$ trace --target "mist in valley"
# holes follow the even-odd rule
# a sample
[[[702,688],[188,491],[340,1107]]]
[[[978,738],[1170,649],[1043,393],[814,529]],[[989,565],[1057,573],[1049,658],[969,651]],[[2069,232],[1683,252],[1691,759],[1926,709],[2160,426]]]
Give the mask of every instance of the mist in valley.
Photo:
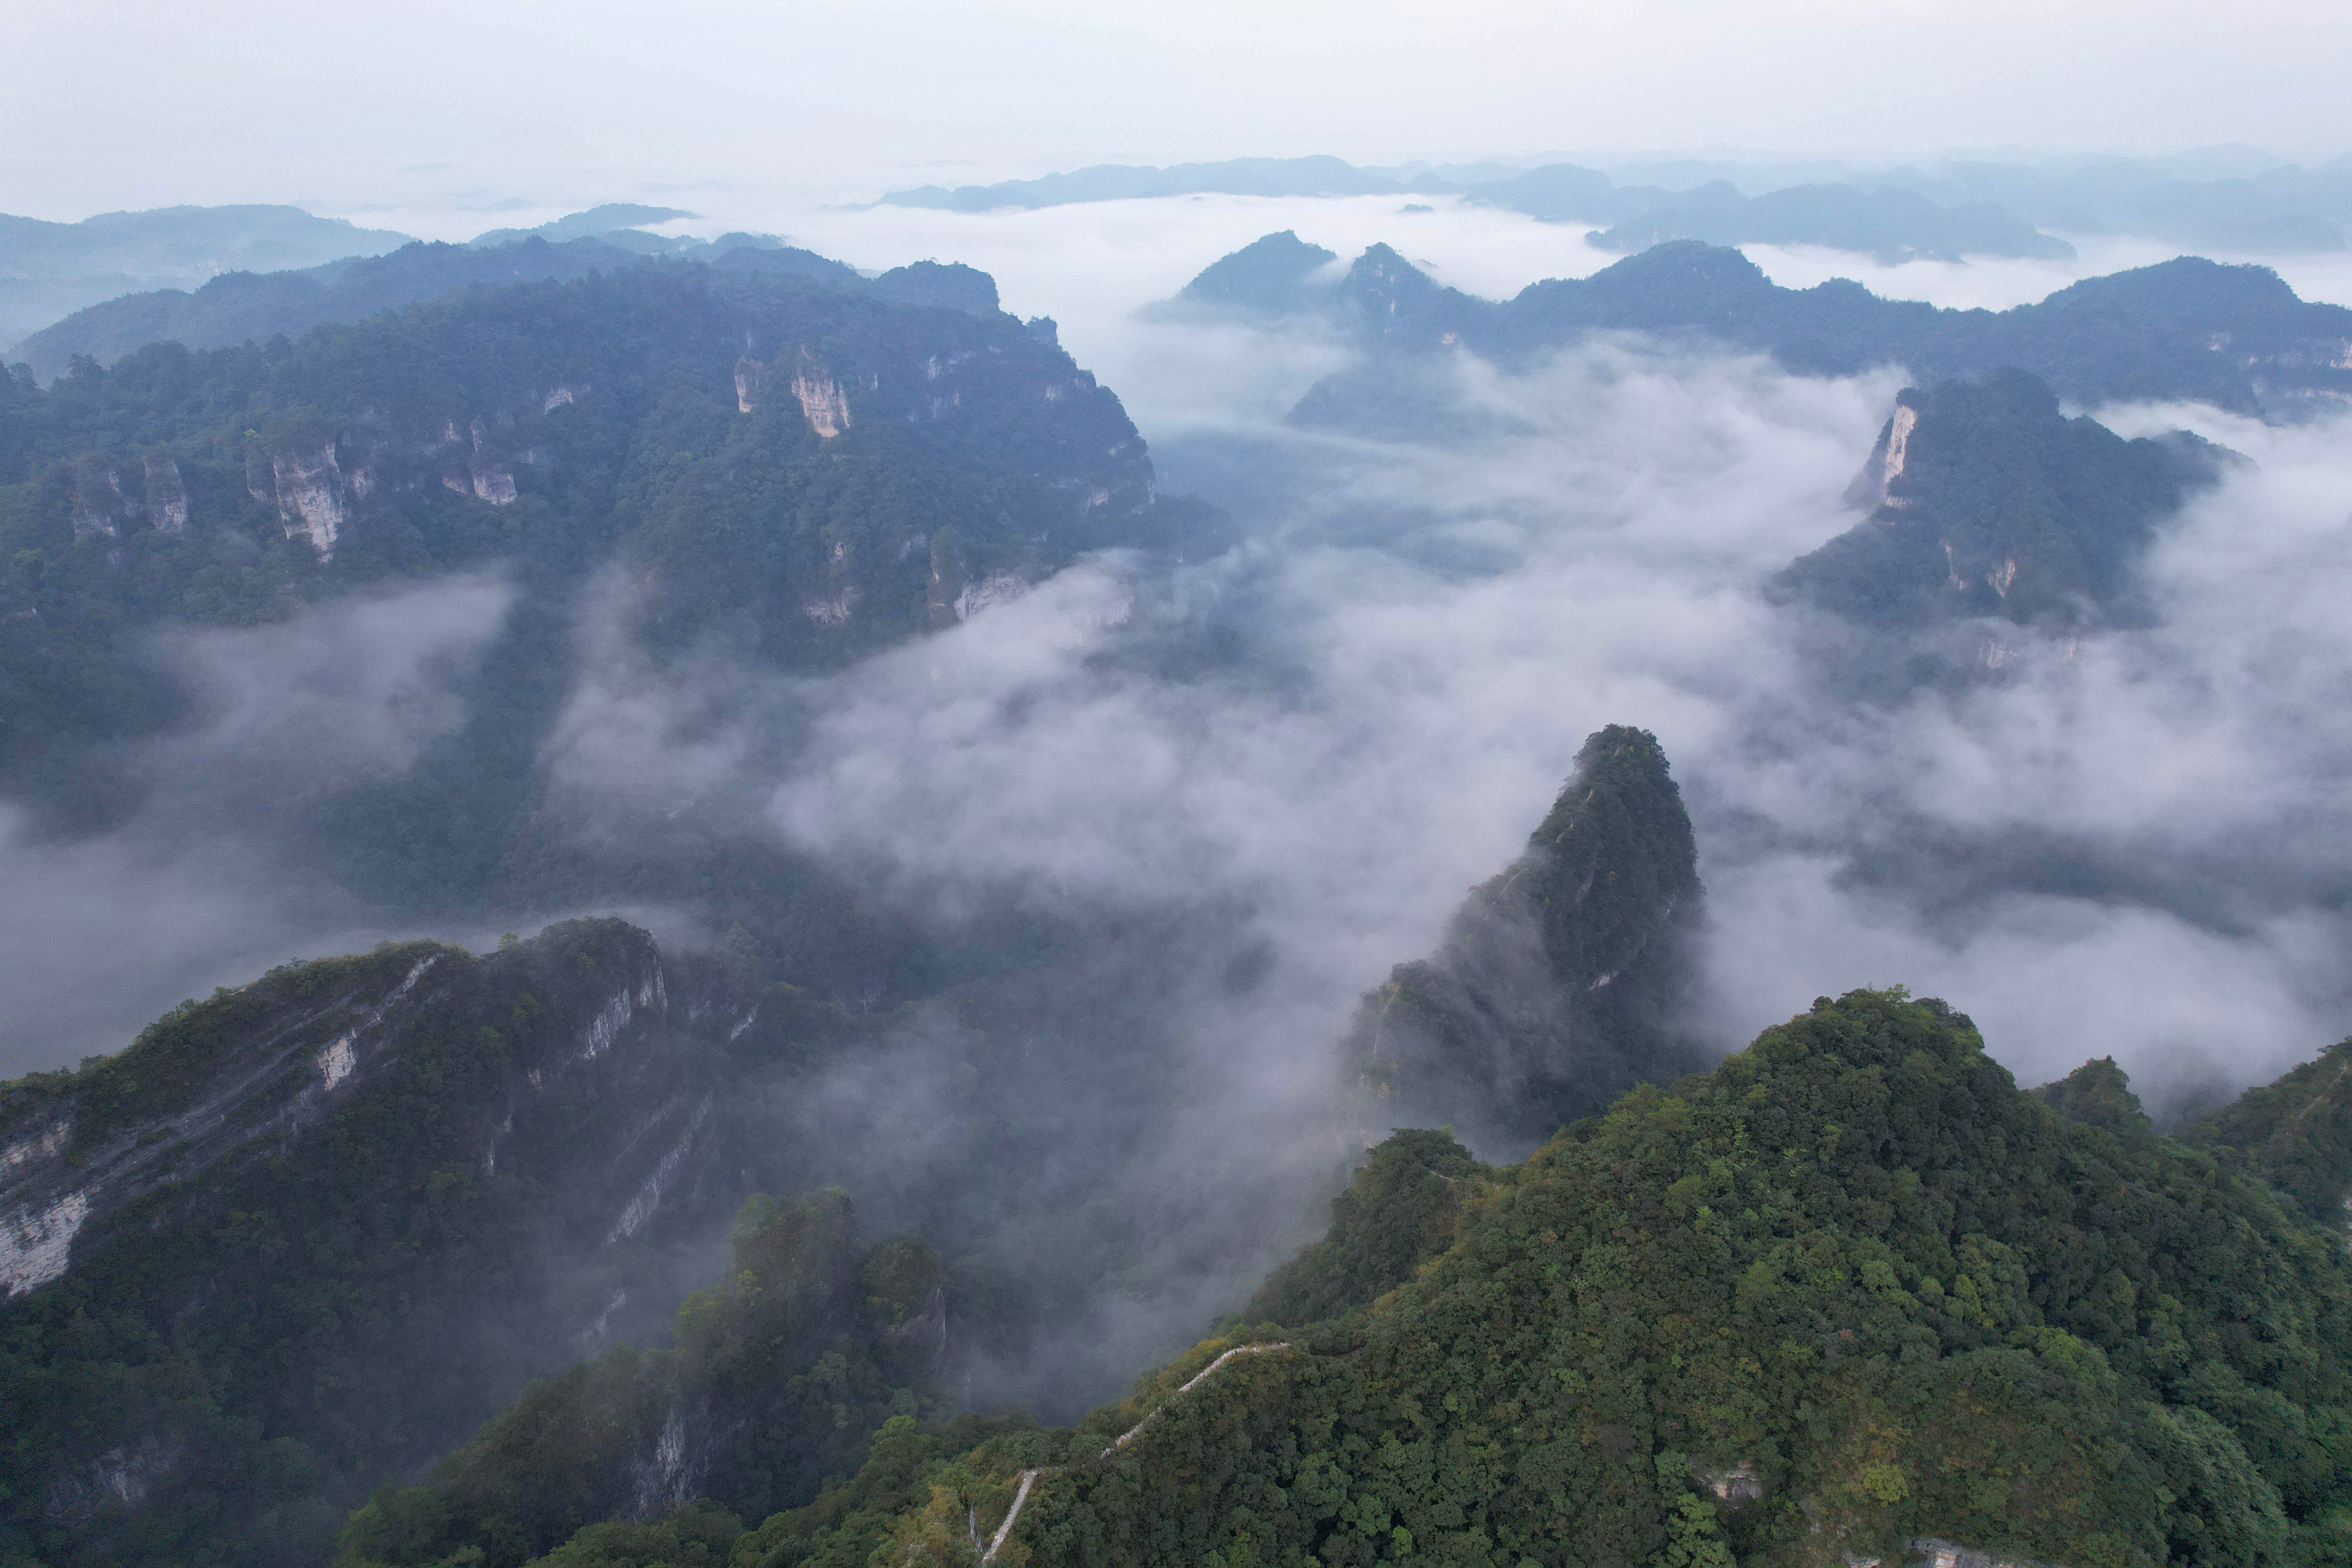
[[[1603,338],[1508,375],[1465,354],[1447,366],[1437,438],[1393,442],[1294,429],[1280,416],[1351,351],[1318,330],[1184,325],[1133,313],[1276,217],[1347,255],[1382,237],[1486,295],[1605,261],[1555,228],[1466,210],[1420,231],[1390,205],[1221,202],[968,219],[889,212],[832,218],[817,247],[903,256],[921,226],[999,276],[1009,309],[1055,313],[1067,344],[1120,394],[1154,446],[1162,492],[1198,491],[1231,514],[1239,542],[1201,559],[1113,551],[948,628],[827,676],[783,676],[716,644],[649,658],[628,574],[598,577],[572,611],[569,689],[538,756],[532,798],[541,851],[646,872],[667,891],[620,909],[678,947],[726,950],[732,917],[692,892],[709,856],[780,857],[845,889],[846,931],[911,932],[940,957],[926,978],[856,969],[775,973],[856,1009],[899,1009],[875,1050],[769,1083],[757,1110],[805,1186],[845,1185],[877,1235],[919,1226],[1018,1331],[971,1346],[964,1399],[1071,1415],[1199,1334],[1307,1236],[1373,1128],[1349,1121],[1331,1048],[1357,995],[1434,944],[1464,891],[1516,856],[1591,731],[1619,721],[1656,732],[1691,806],[1710,910],[1690,1026],[1721,1053],[1825,994],[1901,983],[1969,1013],[1996,1057],[2030,1085],[2112,1054],[2158,1112],[2180,1112],[2278,1073],[2347,1031],[2343,900],[2347,833],[2342,531],[2352,503],[2341,420],[2273,428],[2190,406],[2095,410],[2125,435],[2192,427],[2251,458],[2170,524],[2146,568],[2158,624],[2063,638],[1992,624],[1966,628],[1976,675],[1957,685],[1857,690],[1839,628],[1765,597],[1764,579],[1859,520],[1840,500],[1906,379],[1898,365],[1843,380],[1790,376],[1764,360]],[[467,577],[312,609],[275,628],[162,635],[155,649],[191,696],[185,722],[122,758],[142,790],[126,819],[91,837],[13,825],[5,855],[19,900],[8,945],[8,1047],[16,1071],[113,1048],[169,1002],[279,962],[423,930],[479,944],[572,911],[504,889],[480,908],[426,916],[374,908],[340,887],[314,834],[321,803],[371,776],[397,775],[462,720],[464,679],[499,633],[511,590]],[[2065,280],[2019,267],[1899,271],[1926,292],[2005,299]]]

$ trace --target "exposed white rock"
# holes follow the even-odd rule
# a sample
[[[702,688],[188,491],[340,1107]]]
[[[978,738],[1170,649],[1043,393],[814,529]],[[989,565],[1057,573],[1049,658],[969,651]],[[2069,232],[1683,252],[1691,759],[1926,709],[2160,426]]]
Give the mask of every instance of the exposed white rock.
[[[182,1443],[149,1434],[133,1444],[115,1447],[52,1482],[47,1510],[53,1519],[80,1521],[110,1508],[137,1508],[146,1501],[155,1482],[173,1469],[182,1453]]]
[[[636,1004],[633,991],[625,988],[611,999],[592,1023],[583,1038],[583,1060],[593,1059],[608,1047],[633,1016]]]
[[[490,504],[500,506],[511,503],[517,499],[517,489],[512,471],[478,451],[469,465],[471,490],[478,498]]]
[[[603,1342],[608,1332],[609,1321],[614,1312],[626,1302],[627,1294],[625,1289],[616,1288],[613,1296],[594,1321],[577,1336],[578,1342],[584,1348],[593,1348]]]
[[[542,413],[549,413],[559,407],[572,405],[575,401],[574,390],[567,385],[559,385],[547,395],[542,405]]]
[[[169,534],[182,533],[188,525],[190,514],[186,488],[173,458],[166,452],[149,455],[144,463],[146,508],[152,524],[158,531]]]
[[[77,473],[72,514],[72,527],[77,539],[98,537],[112,538],[118,534],[118,521],[126,509],[117,471],[110,464],[92,463],[85,464]]]
[[[1988,574],[1987,581],[1999,596],[2004,597],[2016,578],[2018,569],[2016,560],[2012,557],[2008,559]]]
[[[91,1194],[84,1189],[63,1196],[44,1209],[0,1216],[0,1284],[10,1297],[26,1293],[63,1274],[68,1268],[72,1240],[89,1216]]]
[[[1017,600],[1029,592],[1031,585],[1025,579],[1011,574],[997,574],[964,586],[953,605],[958,621],[967,620],[989,609]]]
[[[688,1468],[690,1455],[687,1425],[682,1413],[673,1407],[667,1417],[652,1452],[637,1468],[637,1485],[632,1518],[649,1518],[684,1500],[691,1489]]]
[[[1873,448],[1871,455],[1844,492],[1844,503],[1868,511],[1885,506],[1900,510],[1908,504],[1907,498],[1890,497],[1889,483],[1904,471],[1907,455],[1907,441],[1916,426],[1917,413],[1912,408],[1899,403]]]
[[[278,509],[288,538],[305,533],[322,560],[331,557],[340,531],[348,519],[342,497],[342,476],[331,442],[322,442],[306,450],[273,455],[271,461]]]
[[[765,366],[757,361],[743,357],[737,362],[734,377],[740,413],[747,415],[756,412],[761,404],[764,382]]]
[[[337,1038],[318,1054],[316,1064],[321,1076],[323,1089],[331,1091],[351,1076],[356,1066],[355,1044],[358,1031],[354,1029]]]
[[[0,1171],[12,1170],[63,1152],[70,1142],[72,1124],[69,1120],[57,1122],[41,1133],[23,1139],[0,1151]]]
[[[816,364],[804,359],[790,385],[811,428],[822,438],[832,439],[851,426],[851,416],[844,390]]]
[[[1908,437],[1916,426],[1917,411],[1906,405],[1899,405],[1890,421],[1887,453],[1883,465],[1883,479],[1890,483],[1903,473],[1906,465]]]
[[[707,1097],[694,1112],[677,1143],[663,1155],[614,1223],[604,1242],[608,1246],[635,1236],[657,1209],[666,1192],[676,1176],[710,1109],[711,1100]]]
[[[1925,1556],[1924,1568],[2052,1568],[2052,1565],[2035,1563],[2021,1559],[2009,1559],[1990,1552],[1936,1538],[1922,1538],[1910,1542],[1910,1548]]]
[[[804,602],[802,607],[804,615],[820,624],[835,626],[844,624],[850,618],[856,595],[854,587],[845,586],[829,597]]]

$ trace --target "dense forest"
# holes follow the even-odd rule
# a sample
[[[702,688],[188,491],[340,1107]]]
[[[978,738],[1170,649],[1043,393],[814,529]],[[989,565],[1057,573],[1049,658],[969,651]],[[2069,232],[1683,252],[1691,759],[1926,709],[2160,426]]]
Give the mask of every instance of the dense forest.
[[[1117,402],[1041,332],[993,310],[993,284],[971,269],[922,264],[850,289],[757,250],[760,268],[663,262],[556,283],[472,291],[302,340],[202,352],[158,343],[104,371],[86,360],[46,390],[16,373],[0,395],[0,791],[68,831],[100,826],[134,806],[120,749],[184,719],[188,700],[155,658],[154,626],[246,626],[282,619],[336,597],[474,568],[500,571],[516,594],[496,641],[462,692],[468,721],[409,769],[326,803],[316,829],[341,881],[383,905],[430,910],[478,900],[507,862],[514,897],[594,898],[596,872],[530,850],[531,760],[571,678],[570,626],[594,572],[622,563],[652,588],[637,610],[644,642],[657,658],[715,645],[776,671],[824,670],[963,616],[1094,548],[1196,548],[1214,531],[1204,508],[1155,500],[1149,451]]]
[[[301,331],[205,349],[169,342],[0,379],[0,798],[56,843],[132,820],[153,781],[124,760],[205,720],[158,630],[290,626],[467,573],[498,586],[482,654],[450,677],[457,720],[416,752],[286,815],[292,853],[372,908],[415,918],[676,901],[708,928],[677,943],[614,920],[564,920],[483,952],[425,940],[284,968],[172,1010],[118,1054],[0,1084],[0,1568],[156,1563],[411,1568],[961,1563],[1894,1565],[1924,1541],[2065,1568],[2352,1562],[2351,1044],[2224,1108],[2160,1132],[2111,1060],[2021,1091],[1962,1014],[1894,988],[1827,998],[1712,1068],[1685,1011],[1706,908],[1692,820],[1656,735],[1624,724],[1593,732],[1521,853],[1467,895],[1432,947],[1329,1022],[1332,1075],[1255,1176],[1155,1170],[1107,1195],[1124,1153],[1193,1114],[1197,1018],[1237,1016],[1266,965],[1261,940],[1223,906],[1107,917],[1073,897],[908,914],[771,836],[727,833],[667,797],[591,824],[550,784],[546,744],[608,624],[627,658],[679,677],[716,661],[764,680],[761,743],[790,751],[810,683],[973,618],[1095,552],[1171,567],[1234,542],[1211,508],[1159,496],[1150,452],[1118,400],[971,268],[923,261],[873,279],[780,244],[640,258],[554,235],[493,250],[432,247],[178,297],[224,337],[279,319]],[[1812,374],[1909,359],[1937,376],[1903,394],[1849,500],[1869,518],[1777,579],[1779,599],[1888,635],[1999,620],[2081,632],[2143,618],[2136,568],[2164,521],[2233,459],[2191,440],[2123,441],[2060,398],[2187,395],[2283,419],[2352,384],[2315,347],[2352,321],[2262,271],[2180,260],[1997,315],[1884,302],[1851,285],[1779,290],[1738,254],[1682,242],[1496,306],[1449,290],[1384,246],[1331,281],[1331,253],[1280,234],[1206,270],[1161,318],[1320,316],[1360,354],[1298,405],[1293,428],[1431,419],[1411,380],[1465,348],[1512,367],[1596,331],[1747,347]],[[1149,1267],[1226,1287],[1207,1340],[1072,1423],[1143,1355],[1093,1342]],[[1159,647],[1113,643],[1102,666],[1213,667],[1220,628],[1197,625]],[[1063,1404],[1032,1415],[991,1397],[1009,1366]],[[1157,956],[1181,944],[1223,993],[1214,1014]],[[1326,1236],[1272,1269],[1312,1211],[1340,1184]]]
[[[1954,1541],[2001,1559],[2105,1564],[2336,1563],[2350,1548],[2352,1278],[2338,1231],[2213,1156],[2157,1134],[2103,1062],[2081,1094],[2021,1092],[1961,1014],[1891,990],[1824,1000],[1707,1074],[1632,1094],[1511,1167],[1486,1172],[1417,1133],[1376,1149],[1324,1241],[1253,1305],[1297,1315],[1232,1325],[1062,1439],[1027,1432],[993,1437],[898,1486],[898,1517],[872,1510],[850,1553],[739,1554],[738,1562],[849,1561],[887,1543],[891,1562],[971,1562],[954,1511],[968,1498],[984,1533],[1031,1483],[999,1563],[1783,1563],[1902,1561],[1911,1542]],[[1235,1346],[1263,1352],[1174,1393]]]
[[[596,1523],[537,1560],[552,1564],[946,1563],[1735,1563],[1902,1562],[1910,1542],[1948,1541],[2002,1560],[2097,1564],[2328,1563],[2350,1550],[2352,1274],[2334,1216],[2316,1221],[2266,1176],[2301,1170],[2352,1181],[2336,1141],[2276,1131],[2266,1155],[2208,1147],[2217,1125],[2276,1125],[2271,1110],[2337,1076],[2334,1052],[2177,1141],[2158,1134],[2110,1061],[2029,1094],[1988,1057],[1966,1016],[1895,989],[1823,1000],[1709,1072],[1634,1092],[1510,1166],[1483,1166],[1444,1133],[1401,1131],[1378,1146],[1334,1206],[1331,1233],[1285,1267],[1214,1336],[1069,1430],[900,1412],[811,1500],[744,1531],[736,1499],[637,1507],[642,1524]],[[343,1564],[524,1562],[509,1502],[469,1531],[467,1496],[508,1497],[520,1483],[558,1514],[595,1466],[545,1479],[532,1424],[604,1388],[626,1423],[645,1363],[624,1352],[533,1391],[415,1489],[383,1493],[346,1527]],[[734,1282],[688,1311],[716,1323],[771,1267],[740,1260]],[[682,1318],[680,1342],[714,1379],[730,1354]],[[738,1228],[740,1248],[784,1211],[758,1205]]]
[[[381,1491],[350,1526],[354,1563],[522,1562],[597,1522],[706,1500],[745,1521],[820,1505],[823,1483],[850,1475],[885,1419],[945,1416],[975,1358],[1054,1352],[1060,1321],[1132,1258],[1132,1238],[1094,1212],[1104,1163],[1154,1115],[1151,1085],[1190,1060],[1167,997],[1143,992],[1071,1017],[1066,1060],[1052,1063],[1032,973],[978,979],[888,1013],[851,1013],[770,978],[752,953],[668,954],[630,926],[569,921],[481,958],[432,942],[290,967],[167,1015],[121,1054],[6,1085],[0,1117],[13,1156],[0,1184],[9,1231],[38,1241],[10,1255],[0,1406],[10,1417],[7,1539],[54,1566],[156,1555],[191,1562],[304,1563],[368,1489],[442,1456],[420,1485]],[[1528,1013],[1500,1038],[1531,1084],[1497,1099],[1477,1076],[1496,1067],[1489,1018],[1415,1039],[1403,1082],[1465,1095],[1517,1149],[1634,1081],[1673,1078],[1691,1048],[1658,1028],[1683,971],[1697,895],[1690,827],[1654,738],[1618,726],[1595,733],[1522,859],[1474,896],[1453,947],[1475,1006]],[[864,1238],[841,1194],[782,1204],[891,1125],[823,1121],[821,1086],[835,1066],[961,1040],[946,1061],[988,1163],[880,1177],[924,1232]],[[1426,1134],[1375,1165],[1333,1244],[1266,1282],[1263,1301],[1356,1301],[1397,1282],[1453,1223],[1453,1184],[1479,1168],[1449,1135]],[[678,1307],[669,1349],[615,1348],[536,1385],[460,1444],[529,1374],[555,1373],[584,1347],[656,1335],[667,1280],[707,1277],[732,1213],[719,1283]],[[1374,1088],[1327,1098],[1309,1140],[1412,1110]],[[1198,1225],[1186,1193],[1133,1206],[1128,1224]],[[1622,997],[1584,1000],[1598,964],[1624,970]],[[1416,1242],[1399,1250],[1396,1215],[1417,1202]],[[1059,1116],[1033,1103],[1037,1075],[1055,1082]],[[1395,1072],[1401,1036],[1360,1070]],[[1127,1048],[1106,1062],[1098,1040],[1116,1029]]]
[[[1910,628],[1973,616],[2071,626],[2145,620],[2153,611],[2138,602],[2138,566],[2159,525],[2190,495],[2216,480],[2228,455],[2186,432],[2126,442],[2087,416],[2065,419],[2050,387],[2024,372],[2011,371],[1902,393],[1851,498],[1871,509],[1867,520],[1788,567],[1772,584],[1775,593],[1867,624]]]

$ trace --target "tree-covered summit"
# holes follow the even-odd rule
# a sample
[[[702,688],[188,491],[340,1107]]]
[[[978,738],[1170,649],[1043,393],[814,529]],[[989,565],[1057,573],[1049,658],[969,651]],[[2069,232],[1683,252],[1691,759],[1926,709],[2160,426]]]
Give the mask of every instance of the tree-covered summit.
[[[1139,1384],[1139,1400],[1091,1415],[1052,1461],[1042,1445],[982,1447],[934,1471],[974,1499],[982,1538],[1011,1502],[1015,1466],[1041,1467],[999,1563],[1653,1563],[1718,1566],[1908,1561],[1912,1542],[1938,1540],[2011,1563],[2264,1565],[2341,1561],[2352,1540],[2352,1269],[2337,1236],[2197,1150],[2068,1116],[2019,1089],[1961,1014],[1895,990],[1824,999],[1707,1073],[1634,1092],[1516,1165],[1464,1184],[1460,1212],[1437,1252],[1367,1308],[1327,1321],[1236,1326]],[[1402,1234],[1426,1231],[1425,1201],[1380,1150],[1324,1248],[1345,1248],[1387,1208]],[[1172,1393],[1234,1344],[1284,1345]],[[953,1541],[899,1561],[970,1562]],[[1106,1442],[1155,1405],[1159,1412],[1122,1447]]]
[[[2089,417],[2066,418],[2050,385],[2021,371],[1903,391],[1848,499],[1870,510],[1866,520],[1788,567],[1772,582],[1775,594],[1867,624],[1907,628],[1975,616],[2079,626],[2146,615],[2133,579],[2157,530],[2190,496],[2215,481],[2227,454],[2185,433],[2127,441]]]

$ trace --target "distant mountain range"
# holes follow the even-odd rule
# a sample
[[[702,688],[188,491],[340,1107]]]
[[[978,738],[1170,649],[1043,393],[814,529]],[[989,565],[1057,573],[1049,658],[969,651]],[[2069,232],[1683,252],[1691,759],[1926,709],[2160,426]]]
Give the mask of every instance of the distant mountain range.
[[[60,372],[74,353],[110,362],[149,342],[172,340],[204,348],[300,331],[322,321],[356,320],[378,310],[473,285],[573,277],[641,258],[783,246],[774,237],[731,233],[715,241],[654,235],[643,226],[695,216],[680,209],[615,202],[531,227],[488,230],[462,246],[425,245],[389,231],[362,229],[288,206],[184,207],[105,215],[70,225],[0,216],[0,358],[30,363],[43,379]],[[503,253],[499,259],[468,261],[452,253],[468,250]]]
[[[278,271],[310,267],[341,258],[379,254],[409,242],[407,235],[360,228],[343,219],[320,218],[289,205],[246,205],[219,207],[185,206],[103,214],[72,224],[0,215],[0,343],[6,343],[89,304],[138,290],[194,285],[226,271]]]
[[[880,204],[970,212],[1196,194],[1284,196],[1453,195],[1549,221],[1602,226],[1607,247],[1630,251],[1668,238],[1818,246],[1863,252],[1886,261],[1968,256],[2065,258],[2073,247],[2043,230],[2083,235],[2129,234],[2224,254],[2285,254],[2343,250],[2352,221],[2352,157],[2307,170],[2247,148],[2168,160],[2074,159],[2038,163],[1977,162],[1869,167],[1831,163],[1779,166],[1685,160],[1618,170],[1618,176],[1567,162],[1524,168],[1488,164],[1364,168],[1333,157],[1246,159],[1163,167],[1108,165],[982,186],[927,186],[884,195]]]
[[[1633,331],[1766,353],[1797,374],[1843,374],[1893,363],[1928,378],[1974,377],[2005,366],[2027,370],[2074,402],[2189,399],[2239,411],[2288,418],[2352,395],[2352,309],[2304,300],[2271,268],[2186,258],[2075,283],[2038,302],[1999,312],[1886,300],[1845,279],[1799,290],[1778,286],[1738,250],[1685,239],[1661,243],[1586,278],[1537,281],[1506,302],[1487,300],[1443,286],[1385,243],[1368,247],[1341,276],[1329,275],[1332,254],[1283,231],[1214,262],[1156,312],[1311,319],[1366,351],[1363,362],[1317,384],[1291,415],[1298,424],[1335,424],[1425,419],[1426,405],[1410,384],[1432,356],[1466,351],[1514,363],[1601,331]]]
[[[187,700],[149,655],[157,626],[255,626],[463,571],[499,574],[512,605],[415,759],[306,802],[277,773],[249,809],[372,907],[453,921],[486,908],[676,907],[722,936],[693,954],[614,920],[563,921],[482,953],[428,941],[284,967],[168,1011],[120,1053],[0,1086],[0,1562],[685,1568],[691,1564],[1658,1563],[1690,1568],[1880,1562],[2273,1564],[2342,1561],[2352,1477],[2352,1138],[2345,1047],[2167,1138],[2109,1061],[2021,1091],[1962,1014],[1894,988],[1822,999],[1709,1071],[1673,1025],[1701,913],[1697,838],[1655,736],[1626,724],[1595,732],[1526,847],[1343,1020],[1339,1079],[1295,1139],[1444,1121],[1386,1139],[1333,1207],[1333,1224],[1198,1345],[1071,1428],[947,1413],[1005,1346],[1078,1357],[1071,1308],[1133,1287],[1139,1244],[1240,1193],[1245,1231],[1300,1197],[1171,1162],[1115,1208],[1100,1189],[1198,1070],[1192,1013],[1159,967],[1168,929],[1213,952],[1222,990],[1244,993],[1261,939],[1217,906],[1106,934],[1083,903],[990,910],[934,931],[776,839],[667,788],[581,802],[538,759],[592,661],[598,584],[625,586],[625,658],[686,676],[724,658],[779,693],[985,615],[1091,552],[1168,567],[1222,547],[1220,519],[1157,491],[1150,453],[1117,399],[972,268],[922,261],[877,277],[753,236],[666,256],[535,234],[200,289],[179,329],[268,334],[0,378],[0,789],[67,837],[126,809],[121,746],[172,726]],[[2208,453],[2122,440],[2062,411],[2063,397],[2193,397],[2284,420],[2352,395],[2352,312],[2300,300],[2269,270],[2187,259],[2091,281],[2002,314],[1885,301],[1851,282],[1783,290],[1735,251],[1685,239],[1499,303],[1450,290],[1385,245],[1351,264],[1285,233],[1205,268],[1169,314],[1315,322],[1359,359],[1301,402],[1296,424],[1433,438],[1423,382],[1472,352],[1519,367],[1599,332],[1768,356],[1803,374],[1914,367],[1851,499],[1868,517],[1781,582],[1830,616],[1907,626],[2100,606]],[[896,1192],[897,1235],[867,1236],[833,1182],[846,1164]],[[908,819],[914,860],[958,827]],[[1204,1226],[1181,1267],[1229,1269]]]

